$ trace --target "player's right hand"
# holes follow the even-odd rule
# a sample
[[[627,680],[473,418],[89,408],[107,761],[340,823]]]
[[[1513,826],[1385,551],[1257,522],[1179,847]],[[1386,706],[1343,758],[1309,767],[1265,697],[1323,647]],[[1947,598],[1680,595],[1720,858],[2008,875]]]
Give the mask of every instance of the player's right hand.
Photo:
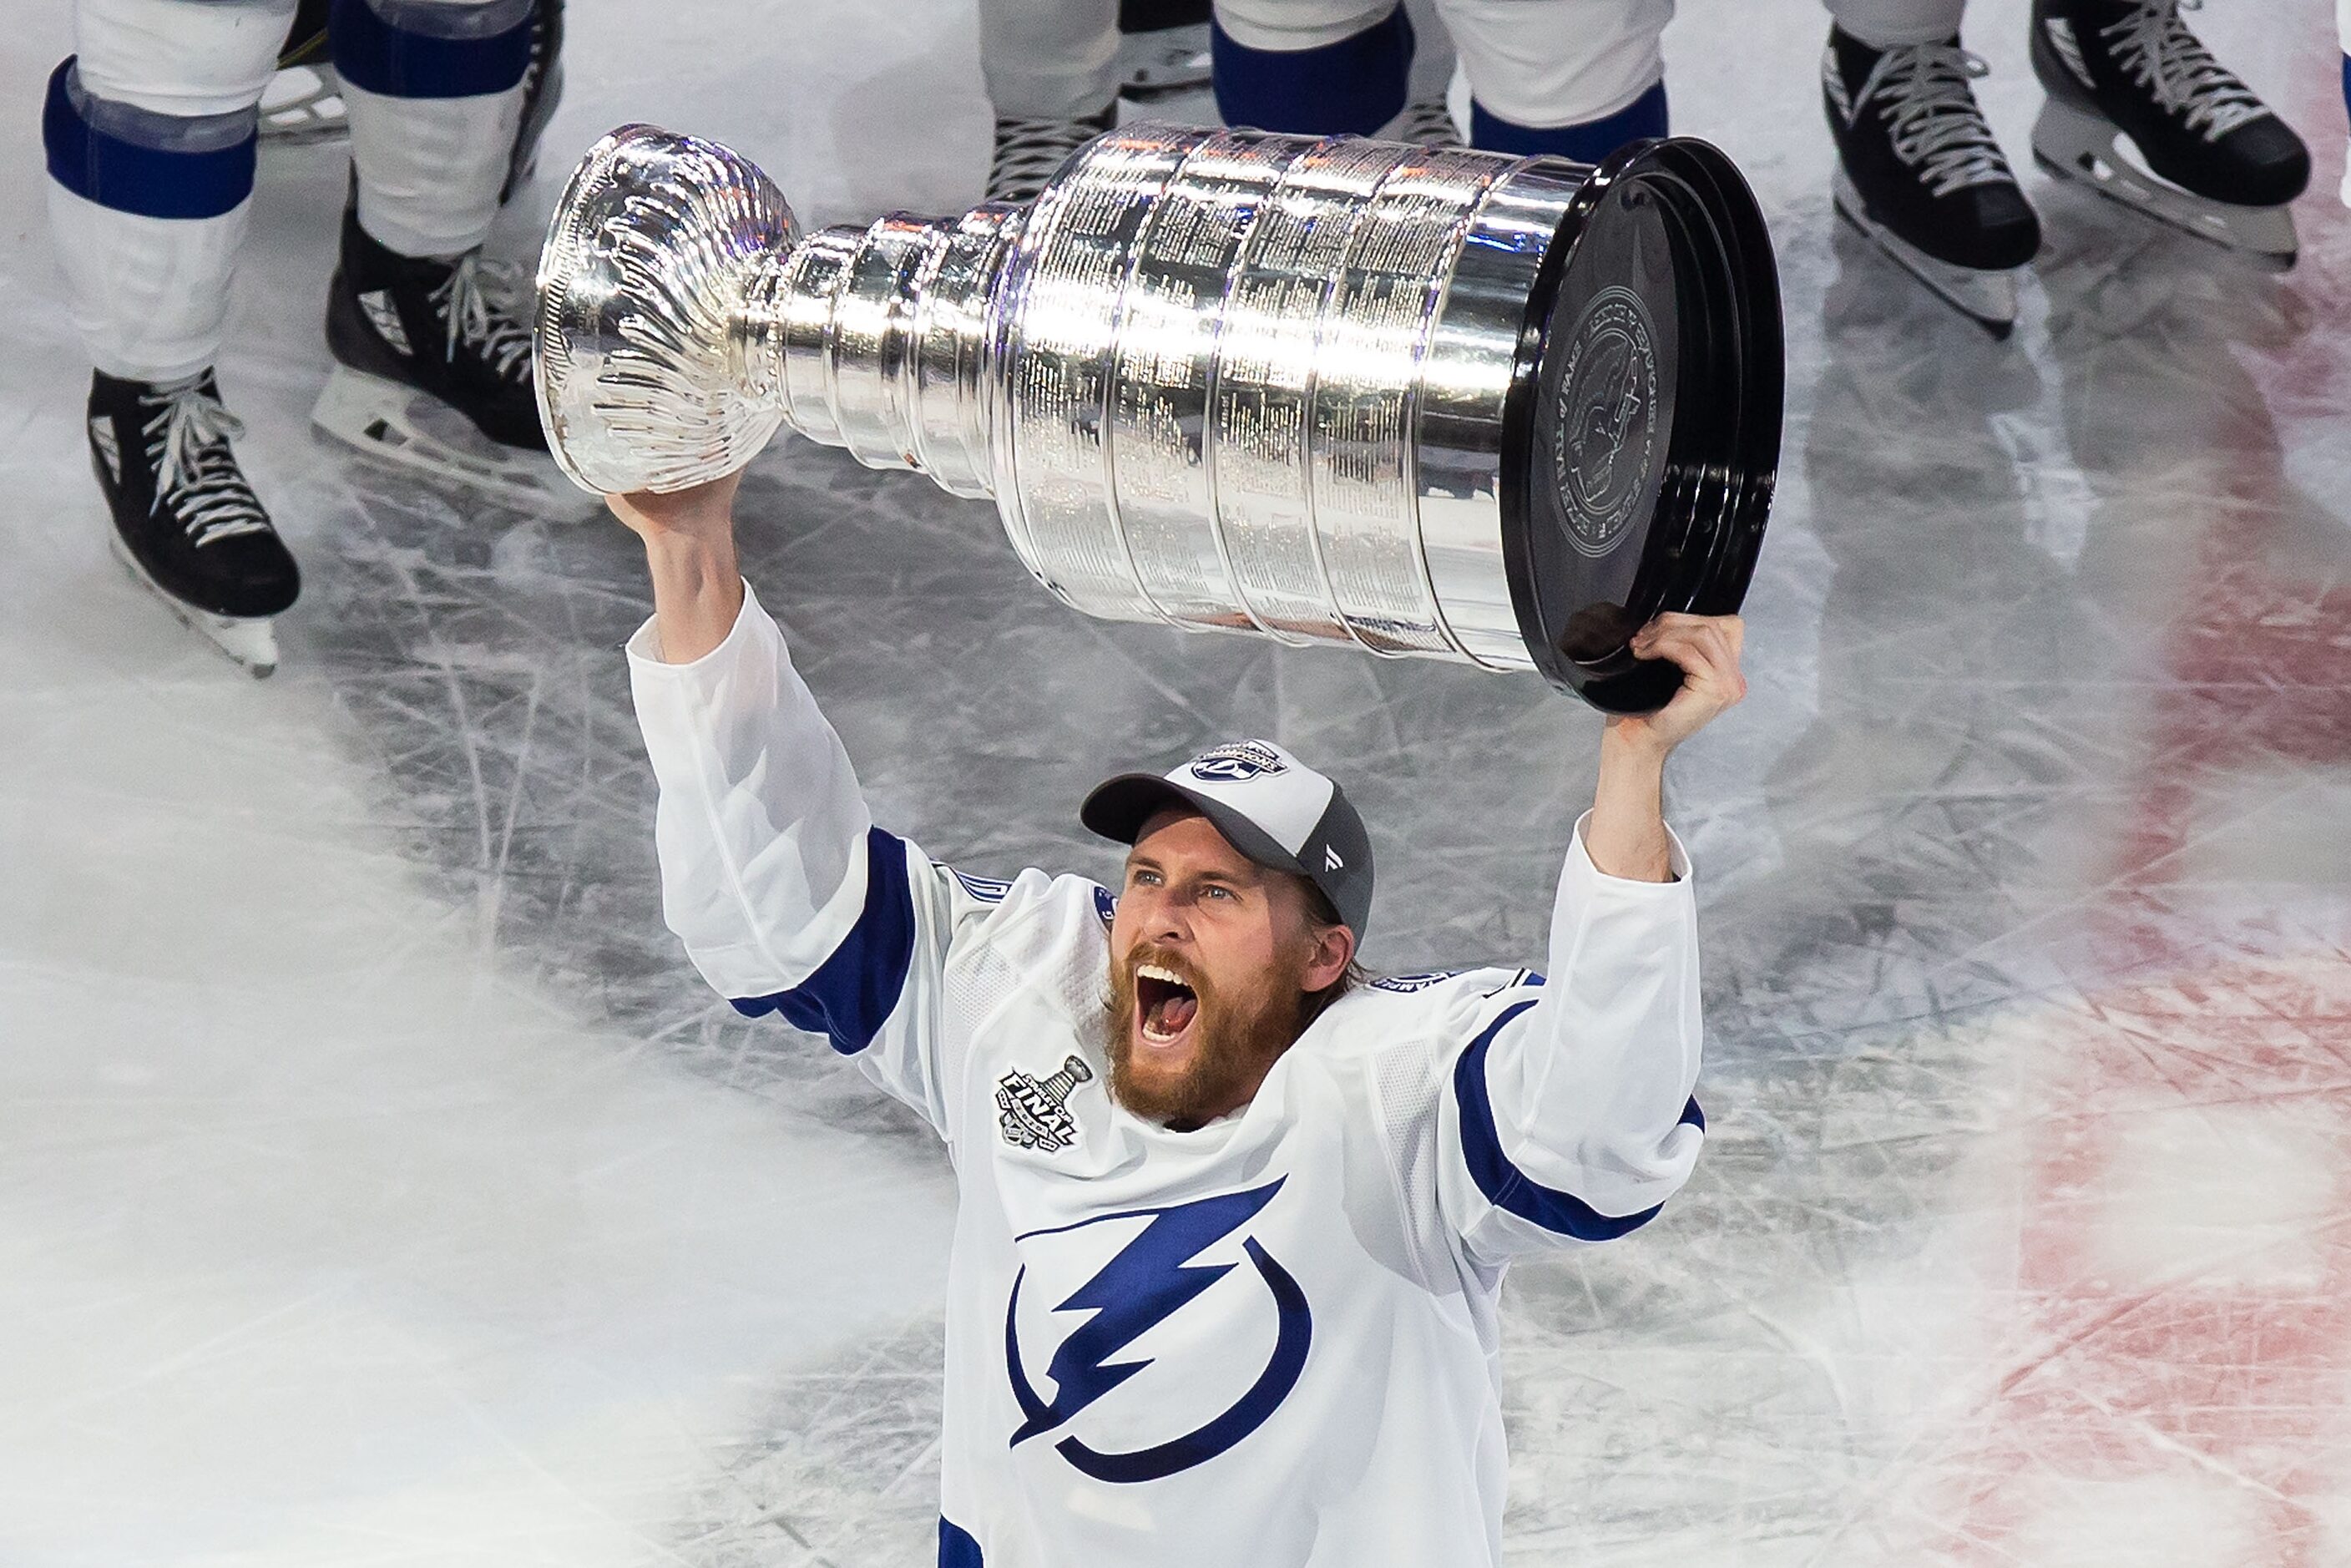
[[[620,520],[650,542],[662,536],[685,536],[707,540],[726,537],[732,530],[732,505],[744,474],[740,471],[681,490],[665,493],[645,491],[605,497],[607,506]]]

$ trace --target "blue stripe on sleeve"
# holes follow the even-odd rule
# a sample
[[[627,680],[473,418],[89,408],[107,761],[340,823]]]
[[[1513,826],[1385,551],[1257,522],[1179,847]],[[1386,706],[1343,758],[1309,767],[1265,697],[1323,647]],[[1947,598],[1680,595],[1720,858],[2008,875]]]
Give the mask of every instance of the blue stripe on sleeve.
[[[1485,1069],[1489,1046],[1507,1024],[1537,1003],[1530,999],[1509,1008],[1469,1045],[1457,1063],[1453,1082],[1460,1113],[1460,1134],[1465,1162],[1477,1186],[1490,1204],[1554,1232],[1589,1242],[1620,1238],[1654,1218],[1663,1205],[1622,1218],[1603,1215],[1572,1194],[1542,1186],[1514,1166],[1500,1145],[1489,1097]],[[1704,1130],[1704,1116],[1694,1098],[1688,1102],[1679,1120]]]
[[[365,90],[390,97],[429,99],[483,96],[509,90],[522,80],[528,64],[533,23],[528,10],[515,26],[484,37],[441,37],[400,26],[385,19],[365,0],[334,0],[330,14],[329,37],[335,68],[342,78]]]
[[[985,1568],[981,1549],[971,1535],[942,1517],[939,1523],[938,1568]]]
[[[799,986],[768,996],[734,1000],[732,1006],[749,1018],[778,1011],[795,1027],[828,1037],[835,1051],[850,1056],[870,1046],[900,999],[910,966],[914,940],[914,920],[904,841],[877,828],[869,831],[867,841],[867,883],[864,905],[852,926],[831,956]]]
[[[122,213],[163,219],[207,219],[231,213],[250,195],[256,177],[257,134],[249,134],[230,145],[195,152],[145,146],[91,126],[77,106],[68,82],[77,59],[69,56],[50,77],[42,119],[47,172],[67,191],[101,206]]]

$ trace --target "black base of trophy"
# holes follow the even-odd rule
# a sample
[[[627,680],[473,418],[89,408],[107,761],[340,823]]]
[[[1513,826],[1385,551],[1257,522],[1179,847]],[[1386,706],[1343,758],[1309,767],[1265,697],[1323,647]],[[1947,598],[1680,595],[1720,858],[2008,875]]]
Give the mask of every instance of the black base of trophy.
[[[1682,677],[1672,664],[1635,658],[1628,639],[1658,613],[1730,614],[1742,601],[1764,533],[1775,477],[1782,417],[1783,345],[1776,269],[1753,194],[1726,156],[1704,141],[1678,139],[1632,144],[1593,171],[1551,242],[1527,308],[1504,414],[1503,545],[1516,614],[1530,656],[1550,682],[1609,713],[1648,713],[1669,702]]]

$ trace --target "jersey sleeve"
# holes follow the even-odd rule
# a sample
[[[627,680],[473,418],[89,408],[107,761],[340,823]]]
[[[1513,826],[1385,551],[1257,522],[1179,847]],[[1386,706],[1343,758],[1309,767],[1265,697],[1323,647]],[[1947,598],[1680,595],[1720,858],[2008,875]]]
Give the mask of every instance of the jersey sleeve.
[[[1549,977],[1528,975],[1465,1006],[1439,1066],[1437,1192],[1439,1213],[1475,1262],[1493,1268],[1521,1253],[1620,1237],[1646,1223],[1687,1180],[1699,1154],[1705,1120],[1693,1095],[1702,1042],[1695,907],[1688,861],[1677,839],[1672,845],[1673,883],[1653,883],[1605,876],[1590,861],[1580,820],[1560,879],[1549,945]]]
[[[873,825],[846,752],[791,664],[779,629],[747,587],[744,605],[726,641],[704,658],[684,665],[661,663],[654,623],[643,626],[627,646],[633,700],[659,788],[655,831],[665,921],[706,981],[747,1016],[774,1013],[856,1059],[866,1074],[949,1136],[944,977],[950,953],[998,908],[997,884],[976,884],[935,864],[914,845]]]

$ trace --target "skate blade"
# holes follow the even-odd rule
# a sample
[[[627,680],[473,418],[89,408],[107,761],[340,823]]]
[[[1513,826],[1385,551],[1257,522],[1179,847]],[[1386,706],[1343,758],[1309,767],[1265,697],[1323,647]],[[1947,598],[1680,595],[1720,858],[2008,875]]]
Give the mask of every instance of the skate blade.
[[[2199,198],[2147,170],[2126,134],[2115,125],[2052,99],[2044,104],[2032,135],[2036,162],[2053,175],[2077,182],[2143,215],[2281,271],[2293,267],[2298,252],[2298,235],[2290,208],[2238,206]]]
[[[1837,212],[1880,251],[1996,340],[2005,340],[2011,335],[2018,312],[2017,286],[2014,273],[1962,268],[1927,255],[1869,216],[1864,201],[1840,165],[1833,175],[1833,196]]]
[[[220,653],[257,679],[272,675],[280,660],[271,618],[235,618],[206,612],[176,598],[157,582],[115,533],[109,531],[111,551],[134,581],[162,601],[183,623],[210,642]]]
[[[418,417],[418,406],[434,401],[411,387],[338,364],[312,410],[313,423],[377,464],[392,470],[462,486],[503,506],[521,511],[564,517],[582,516],[590,502],[546,455],[497,446],[476,435],[477,444],[460,445],[426,429]]]
[[[348,109],[340,90],[340,82],[330,68],[296,65],[280,71],[273,79],[259,108],[259,134],[266,143],[284,146],[305,146],[338,140],[348,135]]]
[[[1139,101],[1171,96],[1208,85],[1212,75],[1208,27],[1200,26],[1125,37],[1121,41],[1117,59],[1121,95]]]

